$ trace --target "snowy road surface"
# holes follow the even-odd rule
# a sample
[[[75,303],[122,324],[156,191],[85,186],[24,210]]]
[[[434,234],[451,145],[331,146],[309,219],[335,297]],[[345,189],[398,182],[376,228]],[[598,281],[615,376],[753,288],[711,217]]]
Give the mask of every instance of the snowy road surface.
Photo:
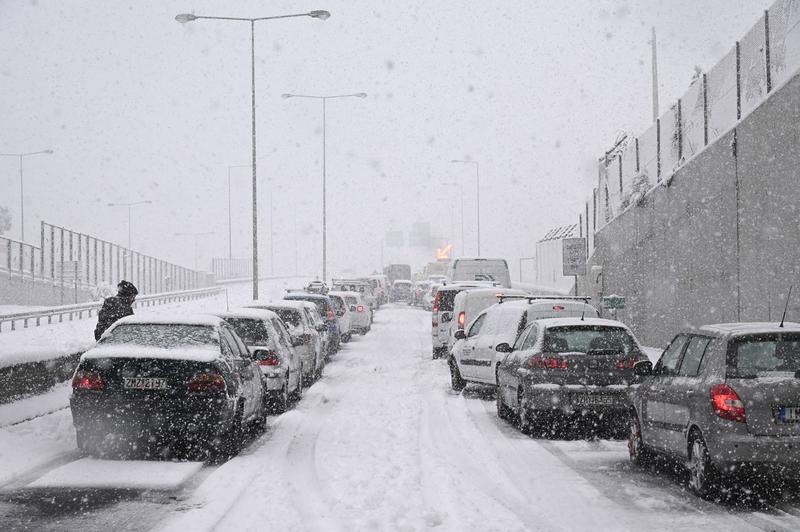
[[[178,489],[163,491],[80,490],[86,475],[80,475],[70,490],[69,479],[51,473],[77,458],[69,455],[6,480],[0,507],[2,529],[63,530],[152,529],[170,531],[308,530],[313,531],[405,530],[491,531],[534,530],[800,530],[800,509],[795,495],[775,506],[741,508],[704,502],[689,493],[680,474],[655,474],[629,466],[625,442],[539,440],[527,437],[496,417],[491,390],[470,386],[460,395],[450,391],[446,363],[430,360],[430,313],[403,306],[389,306],[378,312],[372,332],[347,344],[327,368],[324,378],[311,387],[298,405],[285,414],[270,419],[269,428],[237,457],[220,466],[204,466]],[[53,445],[74,447],[68,410],[1,430],[16,435],[18,461],[38,450],[24,447],[49,430]],[[60,491],[32,489],[31,483],[49,474],[59,478]],[[155,464],[155,477],[164,482],[172,464]],[[91,474],[102,475],[102,469],[94,465]],[[135,486],[142,488],[142,475],[137,475]],[[184,476],[189,465],[173,474]]]

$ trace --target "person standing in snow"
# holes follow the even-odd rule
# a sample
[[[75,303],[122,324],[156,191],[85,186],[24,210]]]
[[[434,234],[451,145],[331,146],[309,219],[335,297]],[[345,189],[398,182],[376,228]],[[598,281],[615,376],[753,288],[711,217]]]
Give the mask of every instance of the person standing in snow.
[[[98,314],[98,322],[94,332],[95,338],[98,341],[102,335],[113,323],[122,318],[134,314],[132,306],[138,292],[137,288],[130,282],[122,279],[117,286],[118,291],[117,295],[105,299],[102,307]]]

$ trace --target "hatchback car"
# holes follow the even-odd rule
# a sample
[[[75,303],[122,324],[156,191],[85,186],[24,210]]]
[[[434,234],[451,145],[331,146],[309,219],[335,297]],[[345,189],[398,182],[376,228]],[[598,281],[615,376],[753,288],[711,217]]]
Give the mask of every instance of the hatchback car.
[[[701,497],[715,497],[727,475],[769,471],[796,476],[800,459],[800,323],[786,323],[782,327],[772,323],[733,323],[710,325],[677,334],[653,368],[650,362],[639,362],[634,370],[647,379],[632,394],[631,428],[629,440],[630,457],[636,463],[646,463],[656,453],[674,457],[686,463],[689,470],[691,489]]]
[[[408,304],[412,304],[413,300],[413,283],[409,280],[399,279],[392,284],[391,297],[391,302],[397,302],[402,301]]]
[[[229,324],[244,343],[264,375],[267,400],[270,409],[275,413],[282,413],[288,408],[292,399],[298,400],[302,397],[303,383],[303,360],[296,352],[295,347],[303,347],[303,342],[301,338],[292,337],[277,314],[269,310],[247,308],[216,314]]]
[[[371,330],[372,320],[372,313],[366,304],[361,294],[357,292],[342,292],[344,298],[352,317],[352,327],[354,332],[364,335]]]
[[[340,340],[340,329],[338,319],[335,313],[333,305],[330,300],[326,295],[295,291],[291,291],[284,296],[284,300],[295,301],[306,301],[312,303],[316,306],[319,315],[328,327],[328,344],[326,357],[332,356],[339,350]]]
[[[341,342],[346,343],[350,341],[354,332],[353,321],[353,315],[344,296],[350,292],[336,291],[332,290],[327,294],[333,304],[336,315],[339,321],[340,335]]]
[[[88,455],[129,454],[140,456],[161,456],[168,452],[176,441],[209,451],[213,457],[236,455],[242,446],[245,425],[250,423],[262,428],[266,425],[266,405],[262,373],[242,341],[224,320],[211,316],[165,318],[129,316],[118,321],[106,331],[95,346],[82,355],[73,377],[70,404],[79,451]]]
[[[631,331],[621,322],[602,319],[550,318],[533,321],[520,335],[513,347],[504,342],[496,346],[497,351],[504,354],[496,369],[497,391],[496,398],[498,416],[504,419],[515,419],[523,432],[562,422],[575,422],[586,416],[603,430],[616,435],[626,428],[629,405],[627,394],[630,386],[638,382],[633,365],[647,359]]]

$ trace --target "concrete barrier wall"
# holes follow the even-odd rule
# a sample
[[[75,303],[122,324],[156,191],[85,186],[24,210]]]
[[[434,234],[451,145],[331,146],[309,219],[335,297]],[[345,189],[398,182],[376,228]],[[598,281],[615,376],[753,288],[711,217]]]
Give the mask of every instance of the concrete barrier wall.
[[[627,308],[617,315],[629,324],[643,343],[653,346],[664,346],[680,328],[720,322],[780,320],[789,285],[796,285],[788,317],[800,322],[800,77],[796,77],[753,112],[676,172],[671,180],[650,192],[640,204],[632,207],[597,232],[591,266],[602,266],[602,275],[591,275],[580,279],[580,292],[598,297],[614,293],[627,297]]]

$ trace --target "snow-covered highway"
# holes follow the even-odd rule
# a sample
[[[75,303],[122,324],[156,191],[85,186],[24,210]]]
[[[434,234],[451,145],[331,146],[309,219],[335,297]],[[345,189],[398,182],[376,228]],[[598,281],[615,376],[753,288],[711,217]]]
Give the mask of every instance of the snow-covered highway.
[[[372,333],[348,343],[327,368],[325,374],[290,412],[270,419],[268,431],[254,439],[241,455],[219,466],[174,468],[176,464],[156,462],[151,482],[161,490],[141,490],[148,482],[135,474],[137,464],[110,462],[90,465],[93,476],[109,475],[130,491],[110,489],[107,480],[98,489],[77,488],[86,478],[70,480],[76,458],[69,409],[0,430],[4,463],[42,452],[36,445],[57,451],[51,461],[0,479],[6,487],[0,505],[0,521],[4,530],[140,530],[429,530],[694,530],[704,528],[739,530],[798,530],[800,512],[794,493],[776,505],[735,507],[704,502],[688,493],[679,474],[655,474],[629,466],[625,441],[541,440],[530,438],[496,417],[492,390],[469,386],[462,394],[451,393],[446,363],[430,360],[430,313],[400,305],[378,311]],[[46,489],[48,481],[60,489]]]

